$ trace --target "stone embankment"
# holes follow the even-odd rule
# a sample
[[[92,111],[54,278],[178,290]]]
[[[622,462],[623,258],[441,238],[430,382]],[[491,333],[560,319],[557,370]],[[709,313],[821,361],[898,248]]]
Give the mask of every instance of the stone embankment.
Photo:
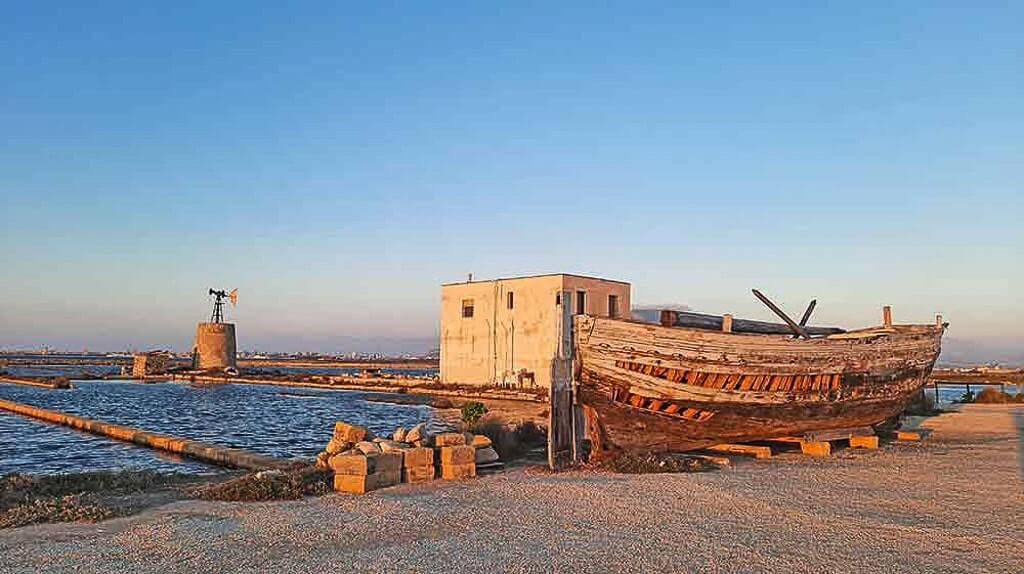
[[[20,377],[0,376],[0,383],[6,383],[55,389],[71,389],[70,381],[65,377],[46,377],[32,378]]]
[[[493,468],[500,463],[499,457],[486,436],[463,433],[444,433],[432,436],[422,423],[410,429],[397,428],[390,439],[375,436],[367,428],[337,421],[332,438],[316,458],[317,467],[334,470],[334,487],[335,491],[362,494],[402,483],[418,483],[439,479],[452,480],[476,477],[478,467]]]
[[[252,470],[282,469],[295,465],[296,461],[265,456],[240,449],[227,448],[164,434],[150,432],[134,428],[95,420],[0,399],[0,409],[25,416],[81,430],[86,432],[186,456],[214,464]]]

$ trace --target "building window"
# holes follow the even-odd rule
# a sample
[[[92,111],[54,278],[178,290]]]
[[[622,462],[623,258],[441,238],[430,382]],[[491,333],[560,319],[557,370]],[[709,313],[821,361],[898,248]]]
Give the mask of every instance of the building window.
[[[561,304],[561,293],[556,293],[555,302],[556,306],[560,306]]]
[[[586,314],[586,295],[584,291],[577,291],[576,296],[576,314]]]
[[[472,318],[474,315],[474,303],[473,299],[462,299],[462,318]]]
[[[512,292],[508,292],[507,295],[507,308],[511,311],[514,307],[514,293]]]
[[[608,295],[608,316],[611,318],[616,318],[619,316],[618,309],[618,295]]]

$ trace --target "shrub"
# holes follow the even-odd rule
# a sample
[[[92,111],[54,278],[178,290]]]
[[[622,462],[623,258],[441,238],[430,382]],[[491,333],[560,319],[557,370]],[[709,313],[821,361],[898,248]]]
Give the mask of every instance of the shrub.
[[[962,403],[970,403],[974,402],[975,396],[972,391],[967,391],[961,395],[959,402]]]
[[[469,425],[475,425],[487,412],[487,408],[483,403],[476,401],[471,401],[464,404],[461,409],[461,418],[463,422]]]
[[[104,471],[38,476],[13,473],[5,475],[0,480],[0,529],[44,522],[97,521],[132,512],[131,508],[116,500],[111,500],[111,495],[128,495],[141,492],[156,487],[195,479],[181,474],[163,474],[153,471],[126,470],[122,471]]]
[[[605,469],[620,473],[631,474],[666,473],[700,472],[717,469],[716,465],[706,459],[676,455],[669,453],[623,453],[613,457],[603,460],[598,464]]]
[[[993,387],[987,387],[980,391],[974,401],[977,403],[1006,403],[1014,401],[1014,397],[1008,393],[998,390]]]
[[[256,501],[287,500],[299,499],[308,495],[322,495],[332,490],[332,471],[311,467],[302,468],[285,472],[253,473],[220,483],[202,487],[193,491],[191,495],[206,500],[252,502]]]
[[[469,431],[473,433],[486,436],[492,441],[492,445],[503,461],[510,461],[521,457],[533,446],[544,443],[546,439],[546,431],[531,421],[526,421],[514,426],[507,425],[500,417],[493,416],[484,419],[469,427]]]

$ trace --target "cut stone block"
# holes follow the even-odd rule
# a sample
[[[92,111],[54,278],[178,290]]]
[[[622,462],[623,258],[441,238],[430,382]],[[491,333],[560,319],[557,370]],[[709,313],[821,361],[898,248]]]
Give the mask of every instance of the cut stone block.
[[[439,449],[439,461],[442,466],[447,465],[473,464],[475,461],[475,456],[476,448],[472,446],[452,446],[450,447],[443,447]]]
[[[402,482],[411,483],[416,483],[430,481],[434,480],[435,476],[435,468],[432,464],[428,466],[410,467],[404,467],[402,470]]]
[[[434,436],[434,445],[438,447],[463,446],[466,444],[466,437],[461,433],[444,433]]]
[[[342,421],[337,421],[335,425],[333,436],[334,440],[342,442],[357,443],[372,439],[372,435],[367,428],[348,424]]]
[[[477,448],[484,448],[492,446],[492,440],[486,436],[482,435],[473,435],[472,440],[468,443]]]
[[[338,475],[358,475],[363,476],[371,474],[376,471],[376,456],[354,455],[339,455],[330,458],[329,463],[330,468]]]
[[[380,471],[376,473],[377,479],[377,487],[381,488],[398,485],[402,482],[402,472],[400,468],[393,470]]]
[[[445,480],[456,480],[468,478],[472,478],[476,476],[476,467],[475,463],[469,463],[467,464],[442,464],[441,469],[441,478]]]
[[[334,478],[334,490],[338,492],[344,492],[358,494],[364,494],[379,488],[377,477],[373,474],[361,476],[355,475],[337,474]]]
[[[376,457],[376,465],[375,472],[391,472],[400,471],[403,465],[404,455],[400,452],[394,452],[390,453],[382,453]]]
[[[403,465],[406,467],[418,467],[429,466],[433,467],[434,463],[434,449],[427,447],[408,448],[404,453],[404,458]]]

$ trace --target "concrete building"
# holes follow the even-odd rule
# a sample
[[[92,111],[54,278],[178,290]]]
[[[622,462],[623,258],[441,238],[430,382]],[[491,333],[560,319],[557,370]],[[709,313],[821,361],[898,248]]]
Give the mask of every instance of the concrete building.
[[[441,321],[440,374],[442,383],[500,386],[550,387],[553,360],[558,356],[563,319],[573,313],[630,319],[631,285],[624,282],[566,274],[550,274],[535,276],[444,284],[442,288]],[[571,305],[567,311],[562,305]]]

